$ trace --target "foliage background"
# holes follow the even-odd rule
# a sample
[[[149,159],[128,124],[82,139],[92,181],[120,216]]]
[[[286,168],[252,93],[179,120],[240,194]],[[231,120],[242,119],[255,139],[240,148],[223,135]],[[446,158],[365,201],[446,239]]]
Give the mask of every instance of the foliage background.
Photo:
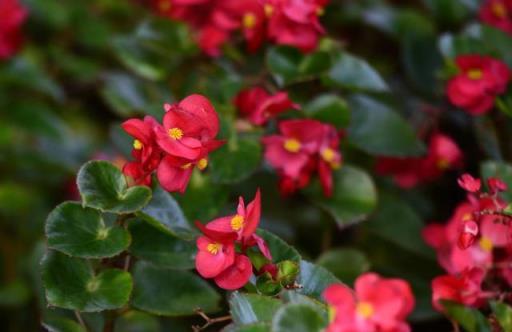
[[[397,188],[389,179],[377,177],[373,172],[374,155],[416,155],[424,152],[424,145],[412,135],[424,127],[439,128],[453,137],[465,152],[465,169],[478,175],[480,161],[488,159],[504,160],[512,156],[509,142],[499,138],[509,132],[510,121],[504,116],[474,118],[450,108],[443,96],[442,78],[446,76],[445,60],[451,53],[481,46],[461,39],[454,42],[451,34],[475,33],[475,11],[479,3],[474,0],[425,0],[393,1],[375,0],[331,1],[322,20],[328,33],[316,52],[306,57],[290,48],[267,45],[254,55],[247,55],[240,44],[227,46],[221,58],[213,59],[200,53],[185,25],[156,17],[137,2],[110,0],[25,0],[31,16],[25,26],[26,44],[19,55],[0,64],[0,281],[0,324],[5,331],[35,331],[41,329],[40,322],[57,313],[46,305],[39,275],[39,262],[45,250],[43,231],[46,217],[55,205],[66,199],[76,198],[75,175],[81,164],[90,159],[103,158],[119,162],[128,157],[131,141],[118,127],[126,117],[146,114],[161,115],[161,103],[178,100],[191,93],[202,93],[213,101],[223,120],[222,136],[239,148],[225,158],[213,156],[210,172],[205,175],[195,174],[187,194],[177,198],[189,220],[207,220],[230,209],[239,194],[249,198],[259,185],[263,190],[263,227],[277,234],[298,249],[304,257],[327,266],[343,281],[351,283],[358,274],[369,269],[411,281],[418,304],[412,318],[414,331],[449,330],[449,324],[430,307],[430,280],[441,273],[433,252],[421,241],[420,232],[425,222],[446,220],[463,194],[454,184],[458,173],[450,172],[434,183],[405,191]],[[260,167],[261,149],[254,143],[262,132],[239,136],[236,132],[235,112],[231,100],[240,89],[255,84],[286,89],[295,101],[304,106],[301,116],[316,117],[350,129],[341,149],[346,161],[372,176],[366,188],[358,181],[344,185],[354,189],[335,206],[338,224],[332,214],[310,202],[321,200],[314,189],[284,200],[278,194],[275,175],[264,165]],[[195,318],[150,318],[143,316],[138,321],[141,331],[165,330],[188,331]],[[488,42],[511,66],[512,42],[490,28],[481,43]],[[327,92],[331,109],[319,109],[311,100]],[[352,55],[366,61],[354,67],[344,61]],[[343,227],[346,223],[359,221],[367,213],[370,219],[355,227]],[[394,114],[372,122],[377,111]],[[431,117],[420,111],[426,108],[437,108]],[[93,326],[97,317],[92,314],[85,317]],[[369,121],[370,130],[363,126],[362,121]]]

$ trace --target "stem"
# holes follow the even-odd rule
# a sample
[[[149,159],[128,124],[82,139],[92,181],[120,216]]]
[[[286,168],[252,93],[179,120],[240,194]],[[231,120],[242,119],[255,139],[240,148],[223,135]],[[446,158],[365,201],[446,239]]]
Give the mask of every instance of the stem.
[[[74,312],[77,319],[79,323],[83,328],[86,332],[87,330],[87,328],[85,322],[83,320],[79,311],[75,310]]]
[[[206,315],[201,309],[196,309],[196,313],[202,317],[206,322],[204,325],[200,326],[192,326],[192,331],[197,332],[201,331],[205,329],[211,325],[221,322],[232,320],[232,319],[231,315],[214,318],[211,318]]]
[[[124,271],[128,271],[130,267],[131,260],[131,256],[130,254],[126,254],[125,260],[124,263],[124,268],[123,266]]]
[[[106,319],[104,327],[103,332],[114,332],[115,322],[115,313],[112,311],[110,311],[106,313]]]
[[[459,326],[458,326],[457,322],[453,321],[455,320],[450,319],[451,325],[452,323],[453,331],[454,332],[460,332]]]
[[[512,160],[512,147],[509,136],[507,125],[507,120],[501,112],[492,112],[492,120],[493,120],[500,148],[503,158],[507,161]]]

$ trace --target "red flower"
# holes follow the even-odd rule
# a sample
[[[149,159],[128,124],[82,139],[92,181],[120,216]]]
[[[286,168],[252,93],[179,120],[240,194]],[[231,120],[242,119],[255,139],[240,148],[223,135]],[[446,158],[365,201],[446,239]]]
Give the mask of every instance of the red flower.
[[[458,243],[459,248],[463,249],[467,249],[468,247],[472,246],[478,234],[479,230],[478,224],[474,221],[472,220],[468,220],[463,222],[462,229],[460,232]]]
[[[198,252],[196,256],[196,269],[201,276],[205,278],[212,278],[217,276],[233,264],[235,259],[235,251],[234,242],[224,242],[204,236],[202,236],[197,239],[197,244]]]
[[[424,157],[405,158],[387,157],[382,157],[378,158],[376,166],[376,172],[382,175],[392,175],[394,180],[397,185],[403,188],[412,188],[420,183],[434,180],[438,178],[448,169],[459,167],[462,162],[463,155],[456,143],[449,137],[440,133],[435,133],[430,138],[428,154]]]
[[[459,276],[447,275],[436,277],[432,282],[432,288],[433,292],[432,299],[432,304],[438,311],[444,311],[440,300],[448,300],[469,306],[474,306],[476,307],[482,304],[481,300],[483,296],[481,288],[481,285],[485,275],[484,271],[478,268],[475,268],[465,271]]]
[[[300,49],[304,52],[308,52],[314,50],[318,43],[319,38],[324,34],[324,30],[320,24],[318,17],[323,13],[323,6],[325,6],[325,1],[320,2],[312,0],[265,0],[264,8],[269,21],[268,26],[268,36],[270,40],[278,44],[294,46]]]
[[[237,95],[234,102],[241,114],[248,118],[250,122],[256,125],[263,125],[270,119],[283,112],[290,109],[298,109],[299,105],[293,103],[289,98],[287,92],[278,92],[271,96],[266,90],[260,87],[254,87],[254,88],[243,90]]]
[[[495,194],[499,192],[502,192],[508,190],[508,187],[506,183],[501,180],[500,179],[491,177],[492,178],[488,178],[487,181],[489,188],[491,194]]]
[[[235,258],[235,262],[229,267],[220,274],[214,278],[215,283],[221,288],[228,290],[235,290],[240,288],[244,286],[249,280],[253,272],[252,268],[252,264],[248,257],[244,255],[237,254]]]
[[[480,191],[481,185],[481,180],[477,178],[477,179],[473,178],[470,174],[466,173],[460,177],[457,181],[460,187],[469,192],[474,193]]]
[[[0,59],[5,59],[15,55],[21,47],[23,42],[23,38],[21,30],[21,26],[27,18],[27,9],[21,5],[18,0],[2,0],[0,3]]]
[[[475,115],[479,115],[487,112],[493,108],[495,97],[505,92],[507,85],[511,78],[511,72],[507,65],[500,61],[487,56],[473,55],[465,55],[463,56],[458,56],[455,61],[460,72],[448,82],[447,91],[448,97],[453,104],[462,108],[469,113]]]
[[[341,284],[333,284],[324,291],[323,296],[334,314],[326,332],[349,332],[410,331],[410,328],[406,322],[406,318],[411,312],[414,306],[414,298],[408,283],[400,279],[384,279],[374,273],[367,273],[360,276],[355,283],[355,292]]]
[[[480,20],[489,25],[497,28],[507,33],[512,35],[512,0],[487,0],[481,7],[479,12]]]
[[[339,137],[338,133],[334,127],[328,125],[324,125],[324,133],[319,148],[319,157],[318,168],[319,176],[323,191],[325,196],[328,197],[332,196],[333,188],[333,180],[332,171],[335,170],[340,169],[342,164],[342,157],[339,151]]]

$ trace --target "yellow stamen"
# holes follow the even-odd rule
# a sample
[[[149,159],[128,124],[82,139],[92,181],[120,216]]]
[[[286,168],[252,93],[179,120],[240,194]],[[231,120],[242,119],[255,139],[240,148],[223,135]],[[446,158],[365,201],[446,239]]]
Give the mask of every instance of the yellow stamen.
[[[183,131],[179,128],[174,127],[174,128],[169,129],[168,134],[172,139],[176,140],[180,140],[183,136]]]
[[[329,306],[328,309],[328,319],[331,324],[335,319],[336,315],[336,308],[333,306]]]
[[[487,237],[481,237],[480,242],[479,240],[479,244],[481,248],[481,249],[487,252],[491,252],[493,248],[493,244],[491,240]]]
[[[265,4],[264,7],[264,11],[267,18],[269,18],[273,15],[274,11],[274,7],[270,4]]]
[[[244,225],[244,223],[245,221],[243,216],[236,214],[231,220],[231,228],[235,231],[239,231]]]
[[[327,162],[333,162],[336,155],[336,154],[334,150],[330,148],[326,148],[321,151],[321,157]]]
[[[181,166],[181,168],[185,170],[188,169],[192,166],[192,163],[188,163]]]
[[[480,80],[482,78],[483,74],[481,70],[479,69],[472,69],[468,71],[467,75],[469,79],[474,80]]]
[[[160,10],[161,11],[165,11],[163,12],[170,10],[171,6],[171,1],[169,0],[160,0],[158,6]]]
[[[492,9],[493,14],[499,18],[505,18],[507,15],[508,14],[507,9],[503,3],[499,2],[493,4],[491,9]]]
[[[141,143],[138,139],[135,139],[133,142],[133,148],[136,150],[141,150],[143,147],[142,141]]]
[[[301,148],[301,143],[297,140],[292,138],[290,139],[286,139],[284,143],[284,149],[289,152],[294,153],[298,153]]]
[[[472,214],[468,213],[465,213],[462,218],[463,221],[467,221],[472,220]]]
[[[207,251],[211,254],[215,255],[221,250],[222,246],[220,243],[211,243],[207,245]]]
[[[248,29],[252,29],[256,24],[256,16],[252,13],[246,13],[243,17],[243,24],[244,28]]]
[[[324,8],[318,7],[320,8],[317,8],[316,12],[317,16],[322,16],[326,13],[325,12]]]
[[[208,160],[207,158],[203,158],[198,161],[197,166],[200,170],[204,170],[208,165]]]
[[[445,170],[449,168],[450,166],[450,162],[446,159],[442,158],[437,161],[437,167],[441,170]]]
[[[356,311],[358,314],[360,316],[366,319],[372,316],[374,312],[374,309],[372,304],[367,302],[360,302],[357,304]]]

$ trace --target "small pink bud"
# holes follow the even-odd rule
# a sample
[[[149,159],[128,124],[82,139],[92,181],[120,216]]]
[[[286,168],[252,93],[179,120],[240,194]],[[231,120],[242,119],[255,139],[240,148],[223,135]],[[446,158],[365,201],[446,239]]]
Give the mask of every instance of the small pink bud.
[[[481,187],[481,183],[480,179],[476,178],[476,179],[471,176],[470,174],[466,173],[465,173],[457,180],[460,187],[466,190],[466,191],[474,193],[479,191]]]
[[[479,230],[478,224],[475,221],[471,220],[469,221],[465,221],[462,227],[462,230],[460,236],[459,234],[458,244],[459,248],[464,249],[466,249],[471,246],[474,242],[478,234]]]
[[[497,178],[489,178],[487,181],[490,190],[493,194],[495,193],[505,191],[508,189],[507,184],[501,180]]]

